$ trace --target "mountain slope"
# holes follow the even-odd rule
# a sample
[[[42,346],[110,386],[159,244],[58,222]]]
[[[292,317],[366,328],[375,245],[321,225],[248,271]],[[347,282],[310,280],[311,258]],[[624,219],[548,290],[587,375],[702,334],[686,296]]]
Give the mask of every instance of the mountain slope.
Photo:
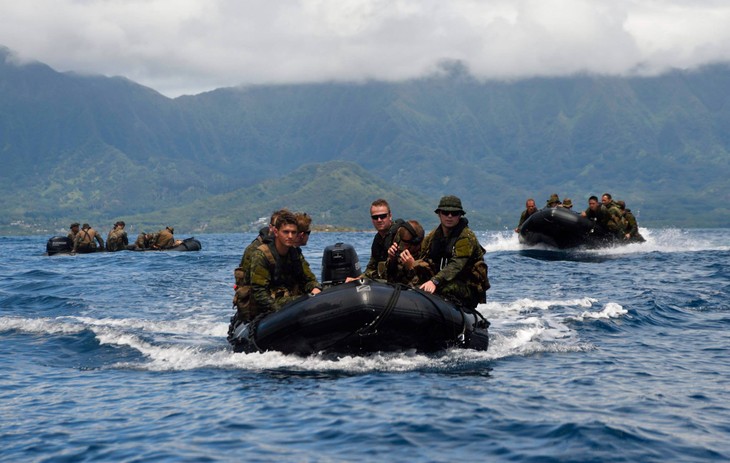
[[[552,192],[571,197],[580,209],[589,195],[608,191],[627,202],[646,226],[730,226],[728,179],[730,163],[730,68],[723,64],[692,72],[674,72],[655,78],[614,78],[595,76],[479,82],[457,68],[448,76],[395,83],[334,83],[221,89],[195,96],[170,99],[126,79],[59,73],[40,63],[16,64],[9,50],[0,48],[0,192],[6,200],[0,206],[0,215],[8,220],[48,225],[72,220],[113,220],[121,216],[152,218],[170,214],[178,204],[209,203],[198,221],[212,231],[231,231],[244,224],[225,219],[226,195],[259,194],[266,181],[285,177],[301,167],[332,169],[331,161],[349,161],[347,183],[356,181],[351,176],[367,173],[383,183],[377,187],[399,197],[407,191],[432,204],[443,194],[459,194],[467,206],[482,213],[482,227],[513,227],[526,198],[534,196],[540,206]],[[348,203],[352,211],[366,209],[371,199],[354,197],[333,184],[315,193],[306,210],[326,215],[326,211],[337,210],[343,226],[361,227],[363,223],[341,206]],[[267,199],[264,215],[288,202],[286,194]],[[297,175],[312,175],[327,184],[321,172],[307,170]]]
[[[422,195],[399,188],[394,188],[353,162],[333,161],[325,163],[305,165],[282,177],[265,181],[253,186],[184,204],[152,215],[127,216],[125,220],[142,228],[151,229],[162,224],[172,224],[190,230],[239,230],[256,231],[260,225],[257,221],[262,217],[268,218],[273,211],[282,208],[306,212],[313,217],[313,226],[318,229],[340,229],[345,228],[369,230],[372,226],[369,216],[369,207],[371,202],[381,197],[387,199],[393,211],[394,218],[417,219],[427,228],[435,226],[438,220],[433,212],[437,203]],[[469,219],[484,226],[489,225],[490,217],[465,205]]]

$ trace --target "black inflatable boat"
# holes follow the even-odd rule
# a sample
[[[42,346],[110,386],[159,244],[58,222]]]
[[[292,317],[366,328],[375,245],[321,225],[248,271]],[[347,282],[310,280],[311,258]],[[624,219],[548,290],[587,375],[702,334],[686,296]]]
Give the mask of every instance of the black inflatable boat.
[[[73,241],[66,236],[52,236],[47,242],[45,255],[49,256],[63,254],[67,255],[69,254],[73,254]],[[80,251],[77,253],[86,253],[105,252],[104,248],[97,247],[90,251]]]
[[[541,244],[561,249],[565,249],[578,247],[593,248],[605,247],[629,243],[617,238],[595,222],[576,213],[566,208],[558,207],[542,209],[530,216],[522,225],[519,230],[519,241],[524,244],[532,246]]]
[[[488,346],[488,323],[480,314],[467,312],[437,296],[415,289],[369,280],[364,280],[331,287],[316,296],[304,296],[275,312],[249,324],[242,324],[232,330],[229,341],[237,352],[251,352],[273,350],[285,353],[306,355],[319,352],[360,353],[383,351],[397,351],[413,349],[423,352],[433,352],[452,347],[462,347],[485,351]]]
[[[422,352],[433,352],[453,347],[458,347],[484,350],[488,348],[488,322],[480,313],[461,309],[458,305],[417,289],[370,280],[360,280],[327,287],[317,296],[303,296],[283,307],[280,311],[269,314],[248,324],[236,325],[235,315],[231,321],[228,340],[237,352],[277,351],[289,354],[307,355],[320,352],[354,354],[387,351],[415,350]],[[342,275],[342,269],[348,265],[336,264],[329,267],[323,263],[323,281],[330,279],[327,272]],[[355,254],[351,246],[339,244],[335,259],[345,259]],[[322,261],[331,260],[326,248]]]
[[[150,248],[139,248],[132,244],[128,245],[127,249],[130,250],[139,252],[148,251],[199,251],[202,249],[202,245],[200,241],[193,237],[184,239],[179,245],[169,248],[164,249]]]
[[[47,242],[45,254],[49,256],[61,254],[73,254],[73,243],[71,239],[65,236],[52,236]],[[172,248],[162,250],[149,248],[149,249],[136,248],[133,244],[127,246],[127,250],[142,251],[200,251],[202,248],[201,242],[193,237],[183,240],[179,245]],[[98,247],[95,252],[104,252],[105,249]]]

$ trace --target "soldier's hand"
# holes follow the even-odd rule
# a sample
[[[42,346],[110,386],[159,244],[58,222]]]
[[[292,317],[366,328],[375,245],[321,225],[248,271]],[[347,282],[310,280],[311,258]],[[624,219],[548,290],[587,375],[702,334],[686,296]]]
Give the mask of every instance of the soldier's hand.
[[[412,269],[415,261],[414,257],[411,254],[408,249],[406,249],[401,252],[400,256],[400,260],[402,264],[406,266],[408,269]]]
[[[399,245],[396,243],[394,243],[389,247],[387,252],[390,257],[395,257],[398,251]]]
[[[436,285],[430,280],[421,285],[419,288],[420,289],[429,293],[434,293],[436,289]]]

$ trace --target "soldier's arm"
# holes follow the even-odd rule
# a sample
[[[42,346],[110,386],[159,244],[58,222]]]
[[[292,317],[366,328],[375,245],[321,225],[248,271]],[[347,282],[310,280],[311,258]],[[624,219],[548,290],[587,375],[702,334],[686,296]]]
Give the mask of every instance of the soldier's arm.
[[[262,313],[274,310],[274,301],[270,294],[271,279],[271,275],[268,261],[263,252],[259,250],[255,250],[252,256],[250,268],[250,281],[252,294],[257,308]]]

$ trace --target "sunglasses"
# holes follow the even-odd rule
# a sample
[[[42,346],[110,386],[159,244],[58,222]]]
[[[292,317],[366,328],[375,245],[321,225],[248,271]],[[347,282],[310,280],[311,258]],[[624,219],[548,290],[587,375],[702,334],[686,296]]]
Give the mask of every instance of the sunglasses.
[[[439,213],[444,216],[448,216],[457,217],[461,216],[463,214],[459,211],[447,211],[439,210]]]
[[[309,235],[311,234],[311,230],[307,230],[307,231],[298,232],[303,234],[305,235]]]
[[[376,220],[385,220],[388,216],[389,214],[387,213],[383,213],[385,214],[371,215],[371,219],[375,221]]]

